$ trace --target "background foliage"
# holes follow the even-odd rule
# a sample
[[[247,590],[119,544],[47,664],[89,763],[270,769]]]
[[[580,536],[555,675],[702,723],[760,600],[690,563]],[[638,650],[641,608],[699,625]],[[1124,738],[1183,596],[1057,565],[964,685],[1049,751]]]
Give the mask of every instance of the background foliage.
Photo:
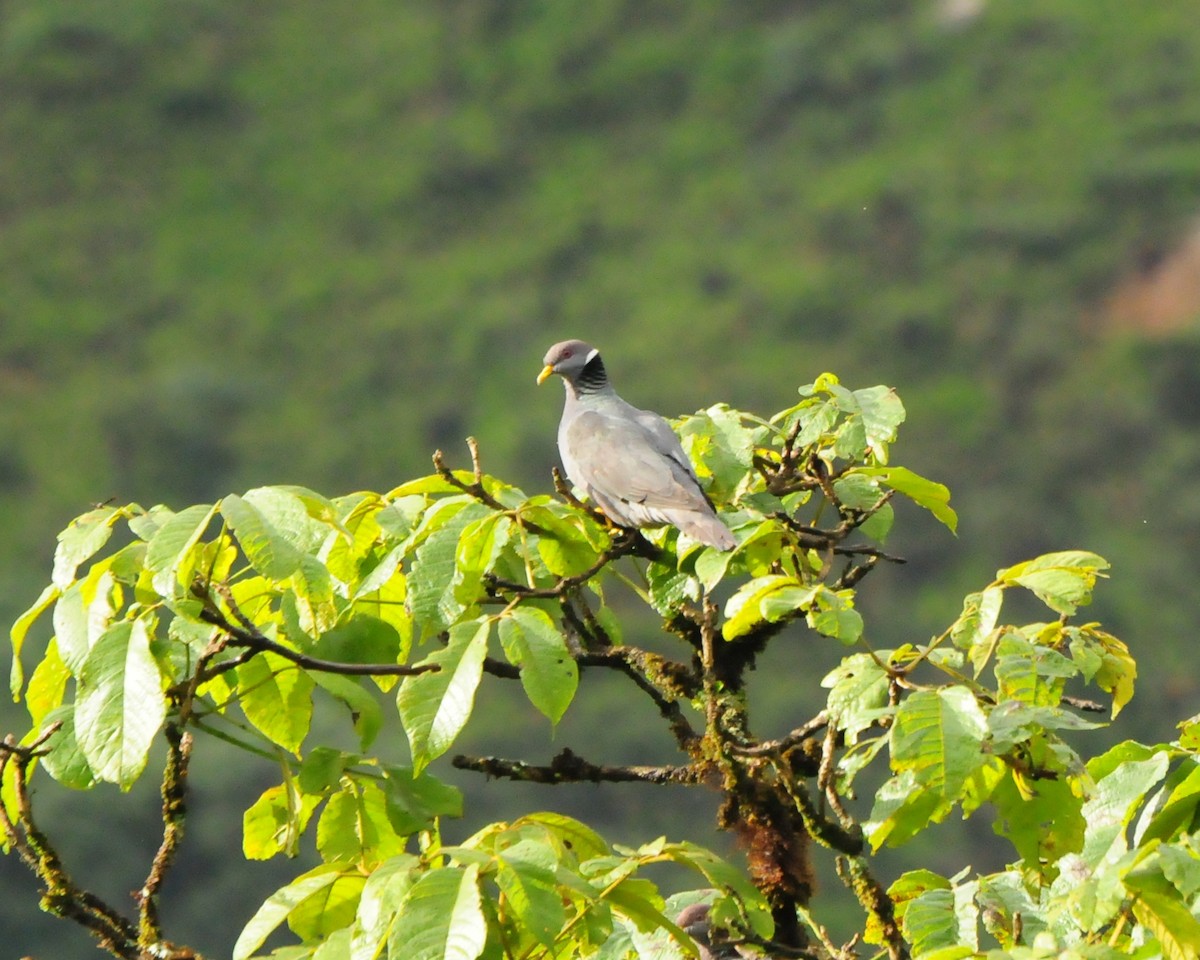
[[[872,601],[907,613],[884,621],[886,644],[931,636],[996,566],[1074,543],[1106,555],[1118,572],[1096,613],[1140,655],[1147,696],[1125,711],[1144,741],[1194,710],[1189,553],[1199,522],[1196,297],[1172,278],[1186,264],[1200,193],[1200,27],[1187,0],[1133,8],[1106,0],[994,1],[953,20],[946,4],[841,2],[716,4],[361,3],[332,15],[327,4],[44,0],[0,12],[0,150],[5,158],[0,305],[0,603],[10,621],[40,589],[53,535],[73,516],[106,497],[179,506],[268,482],[379,490],[423,469],[431,449],[479,436],[491,469],[531,491],[546,490],[557,402],[533,392],[531,377],[546,344],[571,334],[599,341],[618,385],[632,401],[674,414],[720,401],[771,410],[820,369],[837,368],[849,381],[897,383],[912,413],[908,461],[955,489],[963,540],[950,544],[919,524],[892,546],[911,560]],[[197,868],[224,859],[231,825],[264,785],[233,783],[199,799],[213,815]],[[641,838],[660,833],[654,797],[598,806]],[[112,859],[111,823],[76,840],[83,861]],[[632,716],[615,754],[650,749]],[[180,892],[198,917],[221,886]],[[520,718],[518,707],[487,702],[497,717]]]

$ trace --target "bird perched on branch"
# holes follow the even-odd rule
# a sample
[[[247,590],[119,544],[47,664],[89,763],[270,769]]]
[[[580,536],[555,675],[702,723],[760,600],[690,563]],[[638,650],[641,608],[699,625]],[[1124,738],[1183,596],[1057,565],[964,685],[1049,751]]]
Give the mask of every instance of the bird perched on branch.
[[[734,535],[715,514],[677,437],[665,419],[655,413],[637,409],[618,396],[609,381],[598,350],[577,339],[554,344],[544,357],[544,366],[536,381],[540,384],[555,373],[565,380],[565,403],[558,433],[558,448],[567,475],[613,522],[628,528],[670,524],[699,541],[723,551],[736,546]]]

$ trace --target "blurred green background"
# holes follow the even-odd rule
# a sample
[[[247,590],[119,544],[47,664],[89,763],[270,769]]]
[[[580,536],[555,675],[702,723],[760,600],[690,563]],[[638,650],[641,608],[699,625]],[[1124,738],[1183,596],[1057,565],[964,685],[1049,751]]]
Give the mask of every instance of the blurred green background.
[[[830,368],[850,386],[895,385],[910,410],[895,459],[950,486],[961,520],[958,540],[913,510],[902,514],[891,547],[911,563],[872,575],[861,598],[876,646],[927,639],[1000,567],[1053,548],[1091,548],[1113,561],[1113,580],[1100,588],[1095,616],[1128,642],[1141,667],[1140,693],[1108,737],[1164,738],[1200,705],[1193,650],[1200,504],[1200,23],[1195,0],[742,0],[542,0],[362,0],[354,5],[304,0],[18,0],[0,7],[0,612],[10,622],[47,581],[55,534],[74,516],[106,498],[183,506],[263,483],[301,483],[330,494],[388,487],[427,470],[434,448],[465,464],[464,437],[479,437],[486,468],[534,492],[548,491],[560,392],[532,385],[545,347],[570,335],[594,341],[625,398],[672,416],[722,401],[766,414],[793,403],[796,387]],[[220,957],[263,897],[300,867],[241,862],[240,812],[279,775],[201,744],[188,854],[166,889],[168,932]],[[506,691],[484,691],[470,747],[540,760],[605,728],[601,760],[670,760],[668,739],[621,685],[590,678],[555,741]],[[43,783],[37,801],[79,880],[118,900],[138,886],[156,839],[154,784],[126,799],[107,788],[80,797]],[[511,816],[530,805],[566,808],[627,843],[665,833],[713,844],[711,800],[636,788],[531,791],[473,783],[468,808],[478,820]],[[814,710],[816,681],[840,653],[800,633],[759,672],[762,734],[785,730]],[[38,915],[31,880],[10,857],[0,862],[0,925],[8,955],[88,955],[84,934]],[[988,867],[1008,856],[972,823],[945,849],[904,850],[884,863]],[[24,732],[21,713],[0,711],[4,729]]]

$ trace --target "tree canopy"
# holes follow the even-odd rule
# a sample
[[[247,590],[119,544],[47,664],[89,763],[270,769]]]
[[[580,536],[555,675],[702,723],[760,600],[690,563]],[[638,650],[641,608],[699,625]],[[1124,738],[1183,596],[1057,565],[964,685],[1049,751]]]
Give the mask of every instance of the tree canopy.
[[[1070,737],[1117,715],[1133,694],[1136,666],[1124,643],[1079,615],[1109,565],[1093,552],[1065,549],[1004,568],[964,600],[961,615],[928,641],[878,649],[856,602],[872,569],[902,559],[885,551],[897,498],[912,501],[955,530],[947,488],[893,461],[892,448],[906,411],[891,388],[848,389],[829,373],[800,389],[800,401],[767,419],[719,404],[676,423],[680,438],[739,545],[721,553],[668,529],[637,531],[614,527],[558,481],[555,494],[530,495],[485,472],[473,440],[470,469],[451,469],[437,453],[434,472],[387,491],[329,498],[299,486],[263,487],[182,509],[103,504],[76,519],[59,537],[50,584],[13,627],[13,691],[30,713],[29,732],[0,746],[5,848],[34,871],[46,911],[81,923],[114,957],[194,957],[163,928],[159,901],[185,833],[193,740],[217,736],[280,772],[244,815],[242,849],[247,858],[286,856],[313,844],[321,860],[245,916],[233,957],[338,958],[696,957],[698,949],[784,957],[1072,957],[1194,957],[1200,949],[1200,857],[1191,837],[1200,797],[1199,726],[1185,721],[1174,744],[1125,743],[1085,760]],[[535,811],[455,837],[463,797],[439,776],[484,683],[516,683],[553,728],[571,707],[586,671],[610,671],[628,680],[628,698],[649,698],[680,758],[670,765],[602,764],[588,758],[603,736],[563,746],[548,765],[520,757],[453,755],[450,764],[502,781],[684,784],[719,794],[718,825],[739,838],[745,862],[718,857],[685,834],[627,848],[572,817]],[[138,781],[157,742],[165,742],[160,843],[131,909],[96,896],[55,851],[60,822],[39,823],[31,778],[47,775],[76,790]],[[785,682],[826,687],[825,706],[780,738],[756,736],[747,676],[769,645],[842,648],[841,664],[822,678],[798,672]],[[911,871],[885,883],[874,857],[955,814],[989,822],[1012,856],[998,873]],[[831,939],[814,882],[813,845],[835,853],[838,876],[861,905],[859,928],[848,944]],[[674,654],[629,641],[622,631],[629,603],[652,609]],[[355,748],[324,743],[312,725],[315,703],[339,704]],[[394,710],[410,743],[409,764],[383,762],[376,737]],[[1026,593],[1045,610],[1044,621],[1011,622],[1009,597]],[[685,890],[666,897],[649,866],[673,865]],[[705,902],[709,927],[682,926],[684,907]],[[875,781],[862,815],[856,792]]]

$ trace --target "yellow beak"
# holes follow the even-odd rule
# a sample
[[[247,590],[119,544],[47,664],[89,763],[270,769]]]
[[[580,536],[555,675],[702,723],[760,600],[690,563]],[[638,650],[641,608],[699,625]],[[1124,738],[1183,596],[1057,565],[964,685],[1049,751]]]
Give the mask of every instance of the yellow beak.
[[[539,386],[547,379],[554,374],[554,368],[550,365],[546,365],[539,374],[536,381]]]

